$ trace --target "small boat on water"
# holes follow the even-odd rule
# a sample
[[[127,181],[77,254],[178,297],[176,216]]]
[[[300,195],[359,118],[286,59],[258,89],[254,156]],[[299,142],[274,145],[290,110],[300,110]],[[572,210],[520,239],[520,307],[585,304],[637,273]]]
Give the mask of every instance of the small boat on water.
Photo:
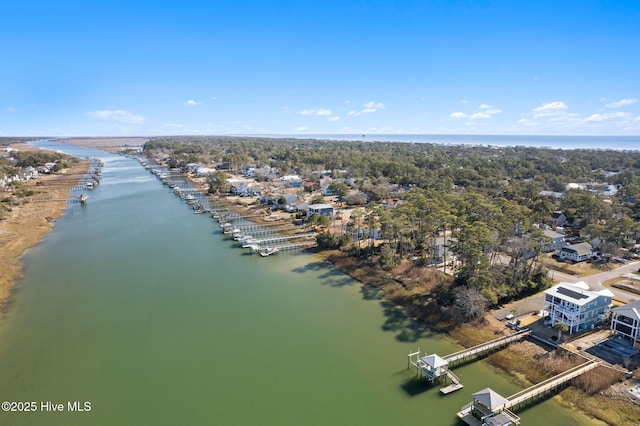
[[[81,204],[85,204],[88,198],[88,196],[84,194],[82,194],[79,196],[79,200]]]
[[[85,186],[86,186],[87,189],[92,190],[94,189],[94,182],[87,182]]]
[[[260,256],[265,257],[276,254],[279,252],[278,248],[272,247],[267,247],[259,252]]]

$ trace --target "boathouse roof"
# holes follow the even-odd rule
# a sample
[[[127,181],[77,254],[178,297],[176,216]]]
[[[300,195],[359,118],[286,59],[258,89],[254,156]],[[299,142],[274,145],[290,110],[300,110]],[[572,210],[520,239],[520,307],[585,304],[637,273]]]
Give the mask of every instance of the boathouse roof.
[[[436,354],[432,354],[421,358],[421,360],[425,362],[426,364],[435,369],[436,368],[444,367],[448,365],[447,361],[440,357]]]
[[[502,407],[509,401],[488,387],[473,394],[472,395],[475,401],[479,403],[485,407],[493,411]]]

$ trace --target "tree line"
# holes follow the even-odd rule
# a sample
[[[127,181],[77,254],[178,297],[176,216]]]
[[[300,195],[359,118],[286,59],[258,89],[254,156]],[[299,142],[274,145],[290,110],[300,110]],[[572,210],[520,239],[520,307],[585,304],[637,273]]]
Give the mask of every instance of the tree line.
[[[239,170],[243,167],[273,167],[283,174],[297,174],[311,182],[318,181],[321,171],[331,171],[331,177],[349,178],[351,185],[336,181],[332,185],[335,194],[345,201],[354,190],[364,195],[365,213],[358,217],[340,218],[350,230],[346,235],[356,235],[355,240],[323,235],[320,241],[323,245],[349,247],[354,255],[379,259],[381,267],[390,269],[407,258],[454,276],[451,285],[441,287],[432,295],[442,305],[456,306],[469,319],[480,315],[486,308],[537,292],[550,283],[541,268],[539,259],[547,242],[539,225],[549,221],[551,211],[562,210],[567,217],[576,238],[587,239],[597,237],[617,250],[632,246],[640,229],[640,151],[570,150],[524,147],[453,146],[436,144],[225,137],[167,137],[153,139],[145,144],[144,151],[153,156],[165,156],[169,165],[182,167],[191,162],[217,165],[227,170]],[[605,199],[597,190],[565,189],[568,183],[584,184],[591,188],[606,183],[618,186],[619,192]],[[380,202],[393,196],[402,199],[395,208],[383,209]],[[224,179],[224,174],[217,174],[211,179],[211,187],[217,190]],[[555,198],[541,194],[542,190],[562,192],[563,197]],[[383,244],[374,244],[373,229],[379,229]]]

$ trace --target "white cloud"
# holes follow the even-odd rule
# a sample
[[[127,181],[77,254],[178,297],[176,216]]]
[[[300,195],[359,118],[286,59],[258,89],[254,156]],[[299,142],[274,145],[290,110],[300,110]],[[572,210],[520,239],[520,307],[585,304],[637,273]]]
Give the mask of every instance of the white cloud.
[[[530,126],[538,124],[534,121],[529,119],[524,118],[519,120],[516,122],[524,126]]]
[[[295,129],[297,131],[301,131],[301,132],[309,130],[308,129],[308,127],[304,126],[302,126]]]
[[[593,114],[584,120],[587,122],[599,122],[608,120],[612,119],[614,120],[619,119],[623,120],[631,118],[631,114],[624,112],[617,112],[613,113],[607,113],[603,114],[599,113]]]
[[[365,110],[364,108],[363,112],[374,112],[380,109],[385,109],[385,105],[381,102],[380,102],[371,101],[364,104]]]
[[[340,117],[338,116],[332,116],[328,118],[328,121],[333,122],[339,121],[340,119]]]
[[[167,127],[177,129],[181,129],[185,127],[184,125],[175,123],[165,123],[164,126]]]
[[[329,109],[324,109],[320,108],[322,109],[307,109],[299,111],[297,114],[302,115],[310,115],[325,116],[329,116],[333,115],[332,111]]]
[[[369,101],[363,105],[363,109],[359,111],[357,111],[353,110],[348,112],[348,115],[353,116],[357,116],[368,113],[373,113],[379,110],[384,109],[385,109],[385,105],[381,102]]]
[[[482,104],[477,107],[481,110],[471,114],[469,114],[461,111],[450,113],[450,119],[467,119],[471,120],[486,119],[490,119],[493,115],[498,114],[503,111],[492,106],[487,104]],[[471,125],[474,121],[470,121],[466,123],[467,126]]]
[[[559,101],[556,101],[545,104],[544,104],[534,109],[533,111],[536,112],[542,113],[552,111],[560,111],[568,109],[568,106],[563,102]]]
[[[469,101],[465,99],[461,99],[460,102],[462,104],[467,104],[468,102]]]
[[[638,102],[638,98],[626,98],[618,101],[612,102],[605,105],[605,108],[618,108],[628,106],[634,104]]]
[[[585,121],[590,122],[599,122],[607,120],[609,118],[604,114],[593,114],[587,118],[586,119]]]
[[[217,97],[216,96],[212,96],[211,98],[210,96],[210,99],[215,101],[216,99],[217,101]]]
[[[193,106],[200,105],[201,103],[191,99],[190,99],[186,101],[185,100],[184,105],[189,106]]]
[[[18,109],[12,106],[10,106],[5,109],[6,113],[7,112],[13,113],[18,111]]]
[[[144,116],[133,114],[124,110],[99,110],[101,111],[88,112],[84,114],[93,118],[100,119],[106,121],[119,122],[123,122],[131,124],[142,124],[145,120]]]
[[[491,114],[489,114],[485,112],[476,112],[469,117],[470,120],[483,119],[487,119],[491,118]]]

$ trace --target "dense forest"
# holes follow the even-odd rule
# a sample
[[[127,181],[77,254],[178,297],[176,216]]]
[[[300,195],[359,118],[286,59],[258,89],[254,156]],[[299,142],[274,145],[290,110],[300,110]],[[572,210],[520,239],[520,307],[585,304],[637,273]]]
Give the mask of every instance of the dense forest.
[[[409,258],[419,264],[434,265],[439,238],[451,236],[449,250],[454,263],[441,262],[437,269],[454,274],[449,286],[440,286],[432,292],[439,304],[457,307],[463,318],[471,319],[482,314],[485,308],[536,292],[548,285],[549,281],[541,268],[539,257],[548,241],[542,232],[554,211],[561,211],[567,216],[567,236],[574,241],[590,241],[595,238],[602,241],[602,249],[619,255],[621,250],[633,248],[640,228],[640,151],[592,150],[568,150],[541,148],[451,145],[230,137],[174,137],[151,139],[143,149],[150,156],[163,159],[171,167],[184,167],[190,163],[198,163],[221,170],[238,171],[248,167],[269,167],[280,175],[297,174],[308,182],[317,182],[327,170],[335,181],[348,182],[348,188],[335,187],[343,200],[350,192],[364,194],[365,210],[358,217],[342,218],[352,226],[370,230],[379,229],[383,244],[367,244],[367,236],[358,231],[356,239],[323,235],[319,241],[326,246],[338,245],[360,257],[375,257],[383,268],[390,269]],[[381,202],[391,197],[398,197],[402,202],[392,209],[383,208]],[[605,196],[602,189],[613,186],[617,192]]]

